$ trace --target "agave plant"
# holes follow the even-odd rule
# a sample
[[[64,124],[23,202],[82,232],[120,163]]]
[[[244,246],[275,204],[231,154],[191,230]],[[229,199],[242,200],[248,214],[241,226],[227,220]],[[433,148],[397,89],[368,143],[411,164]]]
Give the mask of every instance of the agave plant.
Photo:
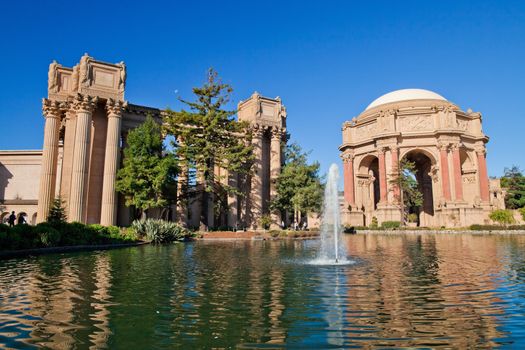
[[[153,243],[165,243],[184,240],[193,236],[193,233],[176,223],[157,219],[148,219],[144,220],[137,220],[132,223],[132,227],[138,236],[139,235],[145,237]]]

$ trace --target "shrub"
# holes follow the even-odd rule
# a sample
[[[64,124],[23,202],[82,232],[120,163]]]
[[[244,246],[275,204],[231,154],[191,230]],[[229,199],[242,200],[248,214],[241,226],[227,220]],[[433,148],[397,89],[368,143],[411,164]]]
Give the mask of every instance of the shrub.
[[[343,233],[348,234],[352,234],[356,233],[356,228],[353,226],[345,226],[343,230]]]
[[[177,223],[154,219],[147,219],[145,220],[137,220],[132,223],[132,227],[137,235],[144,237],[144,236],[153,243],[165,243],[177,241],[182,241],[188,239],[193,236],[192,232],[184,228]]]
[[[523,220],[525,221],[525,207],[519,209],[519,213],[521,214]]]
[[[267,214],[264,215],[263,214],[259,220],[260,225],[266,230],[269,229],[270,226],[272,222],[271,216]]]
[[[400,227],[401,225],[402,224],[398,221],[386,221],[381,224],[381,226],[382,228],[387,229],[396,229]]]
[[[509,210],[500,209],[494,211],[489,214],[489,218],[493,221],[498,223],[501,225],[506,225],[514,223],[514,218],[512,212]]]
[[[373,216],[371,221],[370,228],[374,229],[377,228],[378,228],[378,221],[377,217]]]
[[[471,229],[469,230],[480,231],[485,231],[500,230],[503,228],[499,225],[486,225],[474,224],[469,227]],[[525,230],[525,225],[513,225],[509,226],[507,226],[503,229],[508,230]]]
[[[36,226],[34,230],[38,237],[39,245],[45,247],[55,246],[59,244],[61,237],[60,232],[47,223],[41,223]]]
[[[415,213],[412,213],[408,214],[408,221],[412,223],[414,223],[418,221],[418,215]]]

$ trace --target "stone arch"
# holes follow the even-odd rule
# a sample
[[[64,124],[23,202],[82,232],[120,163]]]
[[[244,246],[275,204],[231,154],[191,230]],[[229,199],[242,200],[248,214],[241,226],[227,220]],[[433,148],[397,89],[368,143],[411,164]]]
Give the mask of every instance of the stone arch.
[[[379,169],[379,162],[378,157],[374,154],[367,154],[361,159],[359,163],[357,176],[358,178],[358,185],[360,182],[362,201],[362,207],[368,212],[376,209],[380,199]]]
[[[8,212],[3,212],[0,216],[0,221],[2,224],[6,224],[9,216],[11,214]]]
[[[412,148],[403,153],[401,159],[407,159],[415,164],[416,170],[415,177],[419,187],[419,189],[423,195],[423,204],[418,213],[418,226],[432,226],[434,223],[434,192],[432,175],[433,169],[437,163],[437,158],[430,151],[423,148]]]
[[[17,214],[17,223],[21,216],[24,218],[25,223],[29,224],[29,218],[26,212],[22,211]]]
[[[403,159],[407,154],[415,152],[421,153],[428,157],[431,162],[431,165],[435,166],[437,163],[438,156],[433,152],[430,150],[426,148],[420,147],[415,147],[413,148],[403,149],[400,153],[400,158],[398,159]]]

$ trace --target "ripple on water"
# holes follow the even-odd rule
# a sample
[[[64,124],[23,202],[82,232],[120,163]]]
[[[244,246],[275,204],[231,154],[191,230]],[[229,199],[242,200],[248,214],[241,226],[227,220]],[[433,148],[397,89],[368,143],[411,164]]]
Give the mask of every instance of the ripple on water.
[[[520,236],[506,237],[459,235],[396,236],[378,235],[353,235],[345,237],[349,258],[339,264],[314,260],[317,242],[229,242],[197,243],[159,247],[149,246],[94,253],[76,253],[0,261],[0,348],[19,348],[37,346],[54,349],[78,347],[107,348],[225,348],[232,347],[255,348],[382,348],[487,348],[502,347],[525,348],[525,238]]]

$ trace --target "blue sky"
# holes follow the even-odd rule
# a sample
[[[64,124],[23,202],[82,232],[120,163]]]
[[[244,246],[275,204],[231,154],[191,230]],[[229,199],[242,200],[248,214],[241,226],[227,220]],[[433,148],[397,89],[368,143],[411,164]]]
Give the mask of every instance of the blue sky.
[[[384,93],[401,88],[422,88],[436,91],[465,110],[469,107],[483,114],[484,131],[491,139],[488,145],[489,175],[501,175],[505,166],[518,165],[525,169],[525,28],[525,1],[302,1],[151,1],[105,2],[4,1],[0,15],[2,50],[0,57],[0,110],[1,128],[0,149],[37,149],[42,147],[44,120],[41,113],[41,98],[46,96],[48,64],[54,59],[66,66],[75,65],[85,51],[97,59],[112,62],[126,61],[128,69],[126,99],[134,103],[163,108],[179,108],[176,97],[191,98],[191,88],[204,82],[207,67],[213,66],[234,89],[234,103],[247,97],[255,90],[266,96],[281,96],[288,111],[288,127],[293,139],[312,152],[310,158],[320,160],[324,173],[332,162],[339,162],[338,147],[341,141],[341,123],[357,115],[373,100]]]

